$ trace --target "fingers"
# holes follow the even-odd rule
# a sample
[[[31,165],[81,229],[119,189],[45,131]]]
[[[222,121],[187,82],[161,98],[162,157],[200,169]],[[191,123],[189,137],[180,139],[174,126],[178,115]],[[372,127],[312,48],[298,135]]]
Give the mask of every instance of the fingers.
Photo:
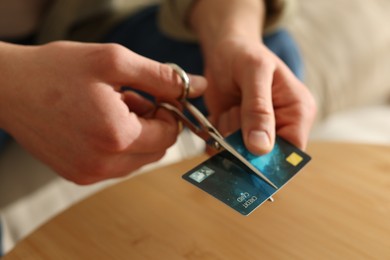
[[[175,143],[178,132],[178,125],[174,117],[167,111],[163,109],[158,109],[153,118],[149,119],[137,117],[133,117],[129,120],[130,124],[135,125],[139,124],[141,129],[136,137],[131,141],[125,149],[112,152],[104,149],[103,154],[98,153],[96,159],[92,156],[86,160],[80,162],[76,169],[82,169],[82,173],[74,170],[61,174],[66,178],[81,185],[94,183],[105,179],[119,177],[128,174],[142,166],[160,159],[171,145]]]
[[[165,155],[166,151],[167,150],[162,150],[164,151],[153,152],[155,153],[141,154],[133,154],[131,158],[131,160],[129,157],[123,156],[118,160],[118,165],[122,165],[122,169],[118,170],[115,175],[112,175],[111,178],[115,178],[124,176],[129,174],[130,172],[135,170],[150,163],[155,162],[159,160]]]
[[[103,53],[100,55],[106,55],[99,60],[103,59],[105,68],[109,68],[105,72],[114,85],[129,86],[141,90],[159,98],[170,99],[177,99],[183,94],[183,83],[180,77],[177,73],[171,66],[154,61],[132,52],[129,50],[119,45],[113,44],[106,44]],[[196,97],[203,93],[206,88],[207,84],[206,80],[201,76],[189,75],[191,85],[189,93],[189,97]]]
[[[227,136],[234,132],[236,132],[241,126],[241,108],[238,106],[234,106],[226,112],[222,114],[218,117],[218,120],[213,120],[214,124],[223,136]]]
[[[133,64],[137,67],[130,72],[131,74],[127,73],[126,77],[132,77],[130,78],[124,78],[131,86],[151,94],[157,98],[170,99],[176,99],[182,96],[184,91],[182,79],[172,67],[166,64],[162,64],[142,57],[138,57],[138,61]],[[196,97],[203,93],[207,85],[205,80],[202,76],[189,75],[190,81],[189,97]]]
[[[302,149],[306,147],[307,142],[312,125],[315,119],[316,111],[316,107],[314,99],[307,88],[295,76],[287,66],[276,56],[272,55],[267,61],[257,62],[247,66],[239,81],[242,82],[242,126],[244,142],[250,152],[257,154],[263,154],[269,152],[273,148],[275,137],[275,130],[279,135]]]
[[[290,142],[299,148],[303,150],[306,148],[309,135],[312,124],[308,125],[308,121],[302,117],[298,117],[296,113],[292,113],[292,111],[288,109],[281,109],[278,117],[277,115],[277,134]],[[292,122],[291,118],[294,118],[294,122]]]
[[[137,93],[133,91],[126,91],[122,93],[122,96],[123,100],[129,108],[129,110],[133,112],[139,116],[146,116],[154,111],[155,107],[153,103]]]
[[[141,125],[141,131],[139,136],[131,143],[126,151],[130,153],[136,153],[143,154],[165,150],[175,143],[179,132],[179,128],[178,124],[176,120],[170,112],[163,109],[157,109],[153,118],[149,119],[143,118],[138,118]]]
[[[125,176],[147,164],[157,161],[165,155],[165,151],[154,152],[156,153],[142,154],[132,154],[131,156],[127,156],[122,154],[115,157],[116,158],[111,158],[111,163],[100,166],[98,170],[86,171],[81,174],[72,172],[71,174],[67,175],[61,175],[65,178],[77,184],[82,185],[87,185],[99,182],[104,180],[121,177]]]
[[[277,103],[276,124],[277,133],[284,138],[301,149],[305,149],[308,141],[311,129],[316,117],[316,113],[317,109],[315,100],[306,86],[298,79],[294,75],[285,64],[279,61],[278,69],[275,72],[274,85],[275,93],[273,97],[275,105]],[[283,92],[281,88],[285,89]]]
[[[249,151],[255,154],[263,154],[269,152],[273,148],[275,136],[275,119],[272,101],[272,86],[274,67],[260,64],[256,66],[248,66],[242,75],[241,79],[242,85],[242,108],[241,112],[243,137],[245,144]]]

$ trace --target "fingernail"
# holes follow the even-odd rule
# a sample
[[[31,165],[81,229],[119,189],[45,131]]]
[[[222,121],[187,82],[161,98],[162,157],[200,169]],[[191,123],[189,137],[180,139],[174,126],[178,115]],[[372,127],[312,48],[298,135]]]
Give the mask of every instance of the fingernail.
[[[191,75],[191,82],[189,90],[189,94],[187,94],[191,97],[194,97],[199,95],[202,93],[203,93],[207,86],[207,82],[205,78],[201,76],[195,75]]]
[[[268,134],[264,131],[255,130],[251,131],[248,138],[250,143],[261,147],[267,148],[270,146],[270,142]]]

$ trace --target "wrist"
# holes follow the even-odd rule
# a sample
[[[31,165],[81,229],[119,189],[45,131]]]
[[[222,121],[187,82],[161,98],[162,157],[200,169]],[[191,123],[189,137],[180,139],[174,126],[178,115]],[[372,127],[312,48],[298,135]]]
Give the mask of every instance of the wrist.
[[[8,125],[14,112],[14,106],[18,101],[18,95],[21,95],[18,89],[18,83],[21,78],[25,77],[25,71],[21,70],[19,64],[23,64],[24,61],[20,62],[26,55],[25,49],[26,50],[31,47],[13,44],[0,41],[0,109],[0,128],[7,130]]]
[[[8,102],[8,78],[9,77],[7,56],[9,55],[11,44],[10,44],[0,41],[0,94],[0,129],[4,129],[5,127],[5,120],[7,112]]]
[[[189,23],[198,36],[203,49],[208,49],[214,45],[214,43],[236,38],[242,38],[259,41],[261,38],[265,12],[265,6],[263,0],[231,0],[227,1],[223,0],[198,0],[194,5],[189,16]]]

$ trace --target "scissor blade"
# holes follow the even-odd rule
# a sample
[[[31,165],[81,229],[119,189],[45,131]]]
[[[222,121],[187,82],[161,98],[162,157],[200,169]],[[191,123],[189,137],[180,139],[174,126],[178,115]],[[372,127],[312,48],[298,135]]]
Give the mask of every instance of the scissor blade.
[[[199,132],[199,131],[198,127],[191,122],[184,114],[182,111],[181,111],[175,106],[171,104],[164,102],[160,103],[159,102],[158,106],[163,108],[169,111],[180,121],[193,132],[195,133]]]
[[[194,118],[196,118],[197,122],[199,123],[199,127],[205,131],[209,133],[210,132],[212,132],[218,135],[219,139],[223,139],[223,137],[218,131],[208,120],[196,107],[186,100],[184,101],[182,101],[183,106],[189,111]]]
[[[262,173],[256,168],[230,145],[226,141],[222,139],[214,133],[212,132],[208,133],[214,138],[214,140],[218,142],[221,146],[222,147],[229,152],[243,163],[257,175],[261,178],[267,183],[273,187],[273,188],[277,189],[279,188]]]

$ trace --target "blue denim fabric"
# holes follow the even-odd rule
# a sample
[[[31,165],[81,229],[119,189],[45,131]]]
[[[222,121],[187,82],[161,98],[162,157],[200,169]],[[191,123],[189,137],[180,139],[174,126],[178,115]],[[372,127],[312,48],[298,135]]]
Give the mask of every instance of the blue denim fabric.
[[[157,25],[157,18],[158,6],[153,6],[145,9],[125,20],[104,37],[103,42],[111,42],[118,43],[143,56],[162,62],[172,62],[177,64],[190,73],[199,74],[203,74],[203,60],[199,44],[178,41],[168,37],[160,32]],[[280,30],[264,37],[263,41],[268,48],[284,61],[297,77],[302,79],[303,73],[303,65],[300,53],[296,44],[290,35],[286,30]],[[207,116],[207,111],[202,98],[191,99],[191,102]]]

